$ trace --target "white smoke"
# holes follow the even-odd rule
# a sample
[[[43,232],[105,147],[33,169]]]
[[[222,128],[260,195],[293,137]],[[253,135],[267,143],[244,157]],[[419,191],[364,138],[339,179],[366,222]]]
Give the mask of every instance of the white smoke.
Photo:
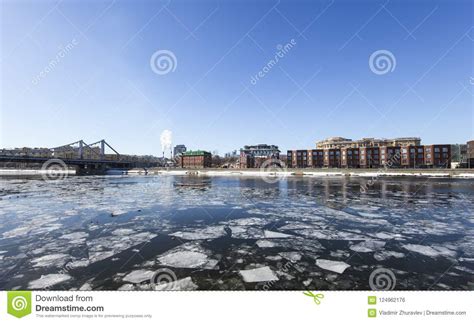
[[[163,154],[166,152],[171,150],[172,144],[172,132],[169,130],[165,130],[161,133],[160,138],[160,140]]]

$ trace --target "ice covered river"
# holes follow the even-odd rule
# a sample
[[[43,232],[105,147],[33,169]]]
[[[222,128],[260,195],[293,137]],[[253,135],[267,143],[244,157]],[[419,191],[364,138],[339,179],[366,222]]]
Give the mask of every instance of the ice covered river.
[[[40,179],[0,178],[0,289],[109,290],[189,289],[222,290],[264,289],[357,290],[375,288],[394,288],[398,290],[474,290],[474,180],[395,178],[379,179],[362,194],[359,188],[368,180],[359,178],[287,178],[271,183],[253,177],[117,176],[72,177],[48,183]],[[380,281],[373,276],[382,273]]]

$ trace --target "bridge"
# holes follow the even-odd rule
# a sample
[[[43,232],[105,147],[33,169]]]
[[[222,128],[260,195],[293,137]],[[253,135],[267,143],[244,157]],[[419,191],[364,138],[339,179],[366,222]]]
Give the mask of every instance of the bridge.
[[[100,140],[91,144],[87,144],[83,139],[75,142],[57,147],[45,149],[26,148],[10,150],[0,150],[0,164],[4,166],[17,166],[24,167],[24,164],[43,164],[49,161],[51,165],[58,164],[62,164],[76,168],[76,173],[81,174],[94,174],[103,173],[108,169],[118,168],[121,169],[129,169],[139,167],[152,167],[159,166],[157,161],[147,160],[141,157],[126,155],[122,155],[104,140]],[[106,147],[113,153],[106,154]]]

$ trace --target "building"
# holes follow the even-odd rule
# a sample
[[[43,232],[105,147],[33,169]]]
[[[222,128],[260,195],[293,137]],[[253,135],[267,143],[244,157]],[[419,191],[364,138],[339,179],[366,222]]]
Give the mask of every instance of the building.
[[[324,157],[323,162],[324,160],[324,166],[330,168],[336,168],[341,167],[341,150],[337,148],[331,148],[329,149],[324,149]]]
[[[350,139],[339,137],[334,137],[317,143],[317,149],[311,150],[289,150],[287,153],[287,165],[291,168],[305,168],[309,167],[316,168],[371,168],[390,167],[397,168],[401,167],[406,168],[451,168],[452,154],[451,145],[420,145],[421,138],[412,137],[389,139],[382,139],[364,138],[355,142]],[[474,165],[474,141],[471,141],[471,161],[471,165]],[[466,155],[468,154],[469,148],[466,148]]]
[[[467,167],[472,168],[474,168],[474,140],[472,140],[467,142]]]
[[[407,168],[413,168],[422,167],[426,165],[425,160],[426,147],[430,146],[422,146],[416,145],[418,146],[411,146],[401,147],[401,166]],[[428,151],[430,150],[428,147]]]
[[[181,159],[181,163],[180,163],[182,168],[204,168],[211,167],[212,165],[212,157],[211,153],[205,151],[199,150],[195,151],[187,151],[182,153],[180,157]]]
[[[410,146],[417,146],[421,144],[421,139],[417,137],[406,137],[390,139],[363,138],[359,140],[354,141],[351,139],[340,137],[332,137],[316,143],[316,149],[333,149],[350,148],[373,147]]]
[[[280,151],[276,145],[259,144],[257,145],[247,145],[243,147],[240,151],[240,168],[259,168],[266,160],[273,159],[279,159]]]
[[[176,157],[177,157],[183,153],[187,151],[187,149],[185,145],[181,144],[180,145],[176,145],[173,150],[173,156]]]
[[[359,149],[350,147],[350,148],[345,147],[341,149],[342,158],[341,163],[341,167],[348,168],[359,168],[360,164]]]
[[[425,163],[424,161],[425,166],[432,168],[451,168],[451,145],[430,145],[424,146],[425,154]]]

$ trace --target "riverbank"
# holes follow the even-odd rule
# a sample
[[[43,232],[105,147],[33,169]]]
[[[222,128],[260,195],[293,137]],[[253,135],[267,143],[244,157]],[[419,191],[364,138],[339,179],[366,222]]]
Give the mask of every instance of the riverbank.
[[[282,177],[289,176],[311,176],[315,177],[338,176],[371,177],[395,177],[399,176],[420,177],[435,177],[458,178],[470,178],[474,179],[474,169],[386,169],[382,168],[378,169],[288,169],[275,172],[275,171],[259,169],[217,169],[213,168],[203,169],[162,169],[156,168],[147,170],[147,174],[152,175],[187,175],[210,176],[278,176]],[[144,169],[130,170],[127,174],[145,174]]]
[[[474,169],[386,169],[382,168],[378,169],[288,169],[276,172],[271,170],[251,169],[223,169],[217,168],[195,169],[173,169],[155,168],[147,169],[139,168],[141,169],[121,170],[109,170],[106,175],[165,175],[188,176],[249,176],[256,177],[264,176],[297,177],[301,176],[310,177],[335,177],[342,176],[365,177],[417,177],[470,178],[474,179]],[[31,169],[0,169],[0,176],[39,176],[49,173],[45,170]],[[63,174],[72,175],[76,175],[75,170],[67,170]]]

